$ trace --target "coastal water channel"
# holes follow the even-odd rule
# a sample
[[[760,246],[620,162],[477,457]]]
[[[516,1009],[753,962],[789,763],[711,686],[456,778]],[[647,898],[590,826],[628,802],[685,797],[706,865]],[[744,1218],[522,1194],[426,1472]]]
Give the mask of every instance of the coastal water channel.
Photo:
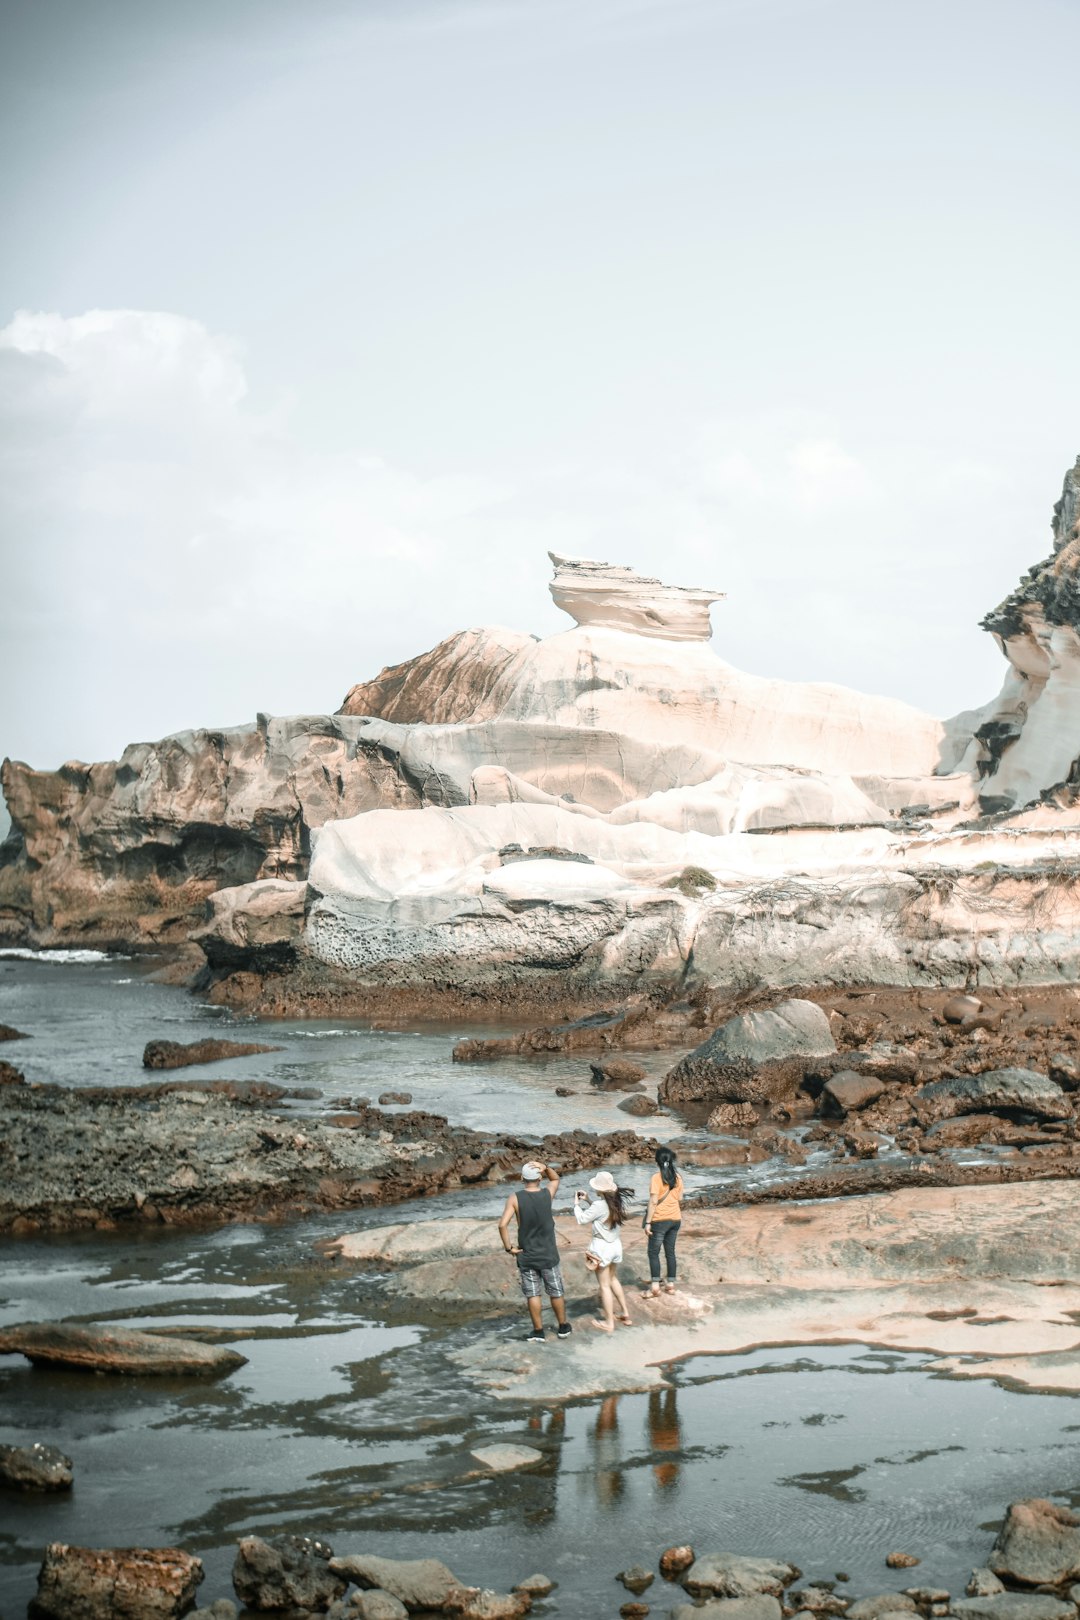
[[[227,1594],[236,1537],[287,1531],[323,1536],[338,1550],[442,1558],[467,1582],[504,1588],[538,1570],[560,1583],[538,1616],[614,1615],[627,1595],[612,1577],[673,1541],[790,1558],[812,1577],[850,1576],[854,1593],[939,1584],[960,1592],[972,1566],[982,1562],[1007,1501],[1080,1485],[1080,1401],[932,1375],[927,1357],[862,1346],[764,1348],[746,1355],[686,1360],[673,1370],[668,1390],[536,1409],[493,1400],[464,1381],[452,1353],[485,1336],[521,1334],[522,1321],[395,1302],[381,1276],[320,1255],[319,1241],[362,1226],[448,1214],[497,1215],[503,1191],[488,1187],[387,1209],[205,1230],[148,1229],[7,1240],[0,1248],[0,1322],[61,1318],[211,1331],[249,1357],[247,1366],[219,1381],[107,1378],[33,1368],[19,1357],[0,1360],[0,1443],[56,1443],[76,1461],[71,1497],[0,1496],[0,1613],[23,1614],[45,1543],[182,1546],[205,1559],[204,1603]],[[449,1060],[457,1030],[380,1031],[340,1022],[259,1026],[283,1051],[203,1070],[319,1088],[324,1096],[289,1105],[307,1109],[391,1089],[465,1124],[529,1131],[624,1126],[611,1097],[588,1095],[582,1059],[535,1060],[464,1069]],[[252,1031],[180,990],[152,983],[124,960],[49,963],[0,957],[0,1018],[33,1036],[2,1051],[33,1079],[73,1085],[139,1082],[145,1040]],[[478,1472],[472,1449],[497,1442],[527,1443],[544,1455],[530,1471],[493,1478]],[[898,1548],[921,1556],[918,1571],[887,1571],[884,1554]],[[709,1172],[698,1179],[763,1177],[777,1168],[758,1164]],[[570,1311],[582,1332],[588,1285],[574,1280]],[[668,1594],[654,1587],[646,1598],[662,1614]],[[664,1054],[648,1055],[654,1073],[667,1066]],[[636,1272],[635,1234],[624,1270]],[[563,1082],[580,1095],[554,1098]]]

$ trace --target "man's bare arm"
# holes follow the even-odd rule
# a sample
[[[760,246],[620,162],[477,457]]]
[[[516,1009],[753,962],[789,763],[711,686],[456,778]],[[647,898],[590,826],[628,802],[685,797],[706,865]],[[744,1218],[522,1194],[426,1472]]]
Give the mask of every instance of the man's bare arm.
[[[560,1180],[558,1172],[551,1167],[545,1164],[539,1166],[542,1176],[547,1180],[547,1190],[552,1200],[554,1200],[559,1186]]]
[[[498,1225],[499,1232],[503,1245],[507,1252],[512,1254],[520,1251],[520,1245],[511,1243],[509,1239],[509,1229],[511,1223],[517,1215],[518,1209],[516,1195],[512,1193],[508,1198]]]

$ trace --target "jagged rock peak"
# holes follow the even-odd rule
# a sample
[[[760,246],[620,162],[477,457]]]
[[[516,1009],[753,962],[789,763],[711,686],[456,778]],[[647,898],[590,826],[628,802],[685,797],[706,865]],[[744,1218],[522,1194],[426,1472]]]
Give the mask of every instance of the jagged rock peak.
[[[724,593],[709,589],[667,585],[655,578],[643,575],[627,567],[548,552],[556,572],[549,586],[555,604],[581,626],[610,628],[669,640],[706,641],[711,637],[710,604],[724,599]]]
[[[1053,551],[1049,557],[1035,564],[1006,598],[981,621],[982,626],[1006,640],[1023,632],[1026,620],[1025,609],[1039,608],[1050,624],[1066,624],[1080,628],[1080,458],[1078,454],[1075,464],[1065,474],[1061,496],[1054,506],[1052,519]]]

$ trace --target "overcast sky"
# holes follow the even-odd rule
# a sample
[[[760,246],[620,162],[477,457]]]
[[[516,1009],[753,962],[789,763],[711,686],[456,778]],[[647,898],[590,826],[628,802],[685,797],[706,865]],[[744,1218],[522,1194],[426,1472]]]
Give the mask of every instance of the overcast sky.
[[[713,612],[715,650],[746,670],[886,691],[944,715],[987,700],[1001,682],[1002,656],[976,622],[1048,548],[1050,507],[1080,446],[1077,318],[1080,0],[235,0],[6,0],[0,30],[4,162],[0,166],[1,751],[46,767],[194,725],[336,708],[349,685],[467,625],[497,622],[545,634],[568,625],[547,597],[549,546],[728,592]]]

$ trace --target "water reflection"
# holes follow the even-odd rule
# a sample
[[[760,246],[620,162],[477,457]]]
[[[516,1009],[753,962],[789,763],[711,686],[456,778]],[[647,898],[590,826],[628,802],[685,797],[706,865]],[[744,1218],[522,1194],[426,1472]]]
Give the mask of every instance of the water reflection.
[[[601,1402],[593,1429],[591,1450],[597,1501],[604,1507],[614,1506],[625,1492],[621,1440],[618,1421],[618,1396],[609,1396]]]
[[[651,1391],[648,1398],[647,1419],[649,1436],[654,1453],[678,1453],[683,1446],[678,1411],[678,1390],[674,1387]],[[678,1462],[669,1458],[653,1464],[654,1477],[660,1489],[671,1490],[677,1487],[679,1474]]]

